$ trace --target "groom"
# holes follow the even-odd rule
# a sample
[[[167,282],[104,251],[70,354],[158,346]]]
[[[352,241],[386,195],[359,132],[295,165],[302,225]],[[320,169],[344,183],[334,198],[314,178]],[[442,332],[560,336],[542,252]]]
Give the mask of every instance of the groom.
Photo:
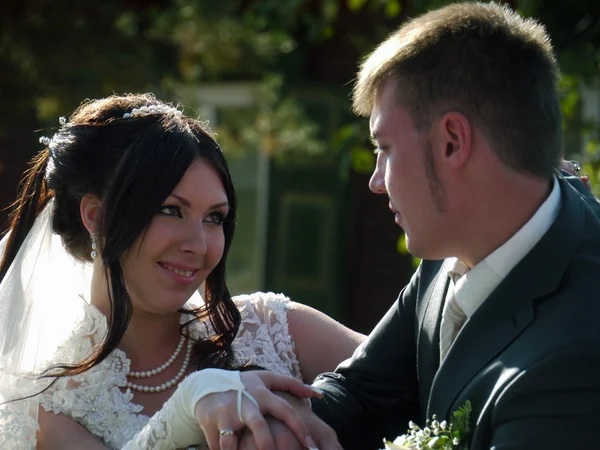
[[[472,403],[470,449],[550,449],[597,448],[600,413],[600,227],[596,200],[572,187],[554,170],[562,153],[562,128],[557,89],[558,71],[549,38],[542,26],[496,4],[465,3],[447,6],[412,20],[381,44],[362,65],[354,91],[354,110],[370,118],[371,135],[377,148],[377,166],[369,184],[372,192],[388,195],[396,223],[404,229],[410,253],[424,259],[411,281],[365,343],[333,373],[321,375],[314,385],[326,392],[323,400],[313,400],[313,411],[336,431],[344,450],[381,448],[381,439],[405,433],[410,420],[422,424],[434,414],[446,421],[467,400]]]
[[[410,282],[364,344],[332,373],[319,376],[314,385],[325,392],[324,399],[312,401],[312,411],[333,428],[344,450],[368,450],[382,447],[382,439],[405,433],[410,420],[422,425],[435,413],[440,421],[452,419],[452,413],[468,400],[472,404],[470,449],[515,450],[597,448],[600,408],[600,207],[578,180],[567,182],[555,169],[562,155],[562,127],[557,86],[558,70],[547,33],[541,25],[497,4],[464,3],[449,5],[409,21],[380,45],[362,65],[354,91],[354,109],[370,119],[371,134],[377,149],[377,166],[369,184],[372,192],[388,195],[396,223],[405,230],[409,252],[424,260]],[[301,411],[317,444],[323,424],[306,410]],[[274,424],[276,442],[282,442],[288,431]]]

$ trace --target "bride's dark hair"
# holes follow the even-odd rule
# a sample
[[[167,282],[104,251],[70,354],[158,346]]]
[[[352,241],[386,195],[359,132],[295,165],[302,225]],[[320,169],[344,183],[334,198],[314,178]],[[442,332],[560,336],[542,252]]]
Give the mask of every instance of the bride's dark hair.
[[[90,261],[91,241],[80,215],[80,203],[85,194],[93,194],[104,201],[98,232],[103,238],[101,255],[109,287],[110,306],[108,316],[108,334],[104,341],[89,358],[75,365],[58,365],[49,372],[53,376],[69,376],[83,372],[103,361],[118,345],[131,319],[132,305],[127,291],[120,260],[123,255],[146,229],[153,217],[195,159],[201,158],[214,168],[222,181],[229,203],[229,210],[223,225],[225,243],[223,257],[205,281],[204,306],[191,312],[197,320],[209,320],[215,332],[212,338],[202,339],[194,343],[193,360],[196,367],[233,367],[233,359],[230,345],[237,332],[240,322],[240,314],[232,300],[225,282],[226,260],[234,232],[236,212],[236,196],[227,164],[219,147],[203,124],[173,110],[150,94],[111,96],[104,99],[84,102],[60,128],[53,138],[51,144],[34,158],[22,182],[19,196],[12,209],[8,241],[0,267],[0,281],[4,277],[35,220],[50,198],[54,197],[53,231],[60,235],[65,249],[77,259]],[[134,109],[154,105],[164,112],[123,118]]]

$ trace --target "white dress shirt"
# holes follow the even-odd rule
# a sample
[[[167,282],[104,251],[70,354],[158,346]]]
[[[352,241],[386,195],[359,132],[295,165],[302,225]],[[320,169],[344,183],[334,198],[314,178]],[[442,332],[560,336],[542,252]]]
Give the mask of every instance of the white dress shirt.
[[[446,300],[443,313],[443,329],[447,319],[452,321],[456,315],[447,310],[453,307],[454,301],[449,301],[452,294],[454,294],[456,303],[465,316],[463,323],[456,324],[458,329],[451,333],[446,333],[442,330],[441,340],[448,339],[447,335],[452,335],[452,341],[466,320],[471,317],[474,313],[509,273],[539,241],[555,220],[559,212],[561,204],[561,194],[558,180],[554,176],[553,183],[553,189],[548,197],[528,222],[507,241],[470,270],[464,263],[455,258],[453,266],[448,272],[452,280],[449,293]],[[441,342],[442,355],[443,359],[452,342]]]

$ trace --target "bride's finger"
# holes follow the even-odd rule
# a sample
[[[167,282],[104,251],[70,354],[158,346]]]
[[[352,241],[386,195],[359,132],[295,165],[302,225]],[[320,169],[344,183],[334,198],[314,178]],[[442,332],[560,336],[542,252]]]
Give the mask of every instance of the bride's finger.
[[[218,434],[211,432],[207,428],[201,427],[208,445],[209,450],[219,450],[219,444],[220,446]]]
[[[236,433],[230,428],[222,427],[224,428],[220,428],[219,435],[220,435],[219,442],[219,446],[220,450],[236,450],[238,447],[238,441]]]
[[[195,417],[207,440],[210,450],[219,450],[222,446],[222,437],[235,437],[235,433],[243,429],[244,424],[237,415],[237,394],[233,390],[228,392],[211,394],[197,403],[195,410]],[[229,439],[224,439],[225,445],[229,442],[233,442],[233,449],[237,449],[237,437],[235,440]]]
[[[238,445],[237,434],[245,426],[237,419],[232,421],[227,415],[220,415],[216,422],[208,426],[206,425],[201,427],[205,435],[210,450],[236,450]],[[232,425],[232,423],[236,423],[236,425]]]

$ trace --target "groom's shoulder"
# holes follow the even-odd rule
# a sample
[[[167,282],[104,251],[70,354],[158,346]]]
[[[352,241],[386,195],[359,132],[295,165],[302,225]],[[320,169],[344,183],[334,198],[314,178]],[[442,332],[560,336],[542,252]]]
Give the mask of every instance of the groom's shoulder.
[[[550,292],[536,302],[536,317],[543,329],[552,330],[557,334],[562,335],[560,346],[567,345],[568,341],[576,347],[590,338],[590,332],[599,343],[600,341],[600,329],[597,325],[597,317],[600,317],[600,303],[597,299],[600,285],[600,224],[590,216],[591,225],[584,227],[582,234],[579,238],[577,249],[568,262],[553,292]],[[561,246],[560,241],[555,244]],[[539,267],[540,271],[545,267]]]
[[[576,250],[570,262],[568,272],[580,279],[587,279],[592,280],[596,285],[600,280],[600,201],[593,196],[588,192],[580,193],[576,200],[581,204],[582,220],[581,226],[574,227],[566,229],[577,234],[573,236],[564,236],[555,244],[561,246],[561,241],[574,240],[576,243]]]
[[[578,177],[561,176],[558,177],[561,188],[562,200],[562,209],[571,212],[574,210],[569,205],[576,203],[582,207],[584,214],[585,227],[589,230],[600,230],[600,200],[583,184]]]

